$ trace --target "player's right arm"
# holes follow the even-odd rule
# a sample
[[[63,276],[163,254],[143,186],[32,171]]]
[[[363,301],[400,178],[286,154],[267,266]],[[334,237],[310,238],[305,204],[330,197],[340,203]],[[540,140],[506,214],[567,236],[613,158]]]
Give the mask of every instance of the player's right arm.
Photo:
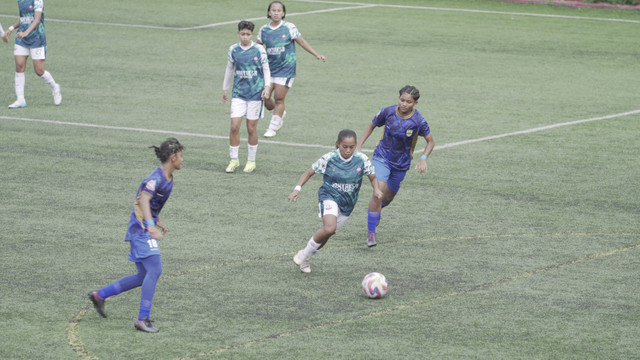
[[[227,102],[228,101],[228,97],[227,92],[231,85],[231,83],[233,75],[234,66],[232,62],[228,60],[227,66],[225,71],[225,75],[223,83],[222,102]]]
[[[150,202],[152,198],[152,195],[145,191],[141,191],[140,197],[139,204],[143,214],[143,223],[149,220],[154,221],[151,210]],[[163,237],[163,233],[159,228],[154,225],[144,225],[152,238],[156,240],[161,240]]]
[[[360,137],[360,139],[356,147],[356,150],[361,151],[363,145],[376,127],[373,123],[369,123]]]
[[[297,199],[300,193],[302,187],[315,173],[314,169],[313,168],[309,168],[302,174],[297,183],[296,186],[293,191],[288,197],[289,201],[294,203]]]

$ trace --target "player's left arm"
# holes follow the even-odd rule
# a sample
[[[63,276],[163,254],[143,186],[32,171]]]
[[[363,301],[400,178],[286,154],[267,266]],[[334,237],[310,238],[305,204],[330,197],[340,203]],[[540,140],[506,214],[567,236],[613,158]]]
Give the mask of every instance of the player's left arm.
[[[22,38],[26,37],[40,24],[42,17],[42,11],[40,10],[41,11],[36,10],[34,14],[34,19],[30,26],[23,32],[17,32],[16,35],[18,38]]]
[[[369,174],[368,177],[370,181],[373,188],[373,193],[374,197],[378,199],[382,199],[383,194],[379,187],[378,182],[376,178],[375,174]]]
[[[427,172],[428,168],[427,163],[427,159],[433,150],[435,146],[434,139],[430,133],[423,138],[427,141],[427,145],[424,150],[420,158],[417,163],[415,168],[419,173],[423,174]]]
[[[295,40],[301,47],[314,56],[319,60],[321,60],[326,63],[326,57],[316,52],[310,44],[301,36],[300,36],[295,39]]]

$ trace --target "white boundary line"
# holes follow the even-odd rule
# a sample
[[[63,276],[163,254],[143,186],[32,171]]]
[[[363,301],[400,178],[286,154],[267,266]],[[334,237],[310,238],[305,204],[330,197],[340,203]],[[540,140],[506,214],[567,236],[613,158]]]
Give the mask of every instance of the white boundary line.
[[[596,121],[618,118],[636,114],[640,114],[640,109],[622,113],[621,113],[586,119],[554,124],[544,126],[530,129],[513,132],[490,136],[474,139],[451,143],[446,144],[439,146],[437,146],[433,149],[443,149],[463,145],[484,141],[497,139],[511,136],[527,134],[548,130],[560,127],[573,125]]]
[[[548,14],[494,11],[487,10],[444,8],[421,6],[396,5],[384,4],[330,1],[322,0],[291,0],[293,1],[322,4],[349,5],[346,7],[334,8],[304,12],[287,14],[287,16],[297,16],[347,10],[353,10],[376,7],[394,8],[405,9],[450,12],[460,12],[480,14],[489,14],[515,16],[524,16],[550,18],[615,22],[630,23],[640,24],[640,20],[605,18],[573,16]],[[216,27],[226,25],[236,24],[241,20],[235,20],[188,27],[176,27],[148,25],[100,22],[47,18],[47,21],[65,23],[109,26],[138,28],[162,30],[185,31],[196,30]],[[265,20],[265,17],[256,17],[258,18],[243,19],[251,21]],[[0,17],[6,17],[15,18],[15,15],[0,14]]]
[[[450,8],[443,8],[423,6],[410,6],[400,5],[378,4],[368,4],[380,7],[410,9],[424,10],[437,11],[458,12],[485,14],[510,15],[513,16],[527,16],[553,18],[568,19],[605,21],[616,22],[640,23],[640,20],[619,19],[609,18],[598,18],[575,16],[561,15],[514,12],[508,12],[485,10],[464,9]],[[348,2],[317,0],[292,0],[292,1],[312,3],[316,3],[342,5],[366,5],[367,3]]]
[[[640,114],[640,109],[631,111],[579,120],[554,124],[523,130],[456,142],[436,146],[433,150],[438,150],[485,141],[498,139],[512,136],[529,134],[542,131],[550,130],[555,128],[597,121],[617,118]],[[165,134],[177,136],[186,136],[215,139],[228,140],[228,136],[215,135],[176,131],[115,126],[95,124],[70,122],[53,120],[25,118],[18,117],[0,116],[0,119],[7,120],[13,120],[60,125],[84,127],[103,129]],[[334,146],[266,140],[261,139],[260,142],[286,146],[329,149],[333,149]],[[363,149],[364,152],[373,152],[373,149]],[[241,141],[247,141],[244,137]],[[423,150],[416,150],[417,153]]]

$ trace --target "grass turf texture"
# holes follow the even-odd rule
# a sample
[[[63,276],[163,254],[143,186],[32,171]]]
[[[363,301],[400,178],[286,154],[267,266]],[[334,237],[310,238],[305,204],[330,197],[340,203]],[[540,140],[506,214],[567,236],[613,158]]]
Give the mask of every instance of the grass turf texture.
[[[15,117],[227,136],[229,129],[229,107],[219,101],[228,46],[237,41],[235,23],[201,30],[182,31],[61,22],[52,19],[183,27],[252,18],[258,27],[265,23],[266,1],[154,2],[154,7],[127,1],[98,2],[86,8],[78,1],[47,2],[48,69],[62,86],[63,105],[55,108],[49,90],[27,65],[27,109],[12,111],[0,106],[1,197],[0,358],[246,358],[552,358],[633,358],[639,351],[638,262],[639,114],[437,150],[429,159],[430,172],[424,177],[410,171],[394,203],[384,211],[377,248],[365,248],[366,208],[371,189],[366,180],[360,202],[348,223],[311,262],[311,276],[300,274],[291,259],[318,226],[316,198],[319,176],[312,178],[295,205],[285,200],[300,174],[327,149],[289,146],[261,141],[255,174],[223,174],[228,160],[228,141],[177,134],[186,148],[184,169],[176,173],[175,190],[162,215],[171,232],[161,244],[164,267],[151,315],[162,332],[151,336],[132,329],[140,298],[138,289],[106,301],[107,319],[100,318],[86,299],[86,292],[134,271],[123,238],[136,186],[157,164],[149,147],[170,135],[17,121]],[[415,84],[423,93],[418,108],[427,117],[438,145],[637,109],[638,49],[632,34],[640,25],[635,23],[469,12],[374,7],[304,15],[294,14],[346,6],[342,5],[289,1],[289,19],[329,62],[321,64],[299,47],[298,78],[287,98],[288,117],[276,140],[330,146],[341,128],[363,129],[380,107],[395,104],[399,87]],[[393,4],[640,21],[637,12],[569,8],[488,1],[386,1]],[[380,271],[389,279],[389,295],[380,301],[368,300],[359,291],[360,280],[369,271]],[[11,45],[4,45],[0,60],[9,69],[0,73],[0,97],[7,105],[14,99]],[[0,8],[5,28],[17,17],[17,5],[5,1]],[[373,148],[378,129],[364,147]],[[243,141],[240,161],[245,162],[246,147]]]

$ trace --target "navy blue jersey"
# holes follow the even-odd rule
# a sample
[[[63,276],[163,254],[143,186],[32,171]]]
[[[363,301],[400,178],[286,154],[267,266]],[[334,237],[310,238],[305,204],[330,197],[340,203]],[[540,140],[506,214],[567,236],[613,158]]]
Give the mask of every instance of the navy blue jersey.
[[[372,122],[376,127],[384,126],[383,134],[374,151],[374,157],[383,159],[393,170],[405,171],[409,169],[412,159],[412,155],[419,137],[427,136],[430,132],[429,126],[423,116],[415,109],[411,117],[407,119],[400,118],[396,113],[397,105],[383,108],[373,119]]]
[[[166,177],[164,172],[161,167],[158,167],[141,183],[138,189],[135,201],[128,226],[127,232],[125,237],[125,241],[143,238],[149,238],[148,231],[144,223],[143,214],[140,205],[140,197],[143,191],[149,194],[153,197],[150,201],[151,212],[154,220],[157,221],[160,212],[170,195],[173,187],[173,181],[169,181]]]

